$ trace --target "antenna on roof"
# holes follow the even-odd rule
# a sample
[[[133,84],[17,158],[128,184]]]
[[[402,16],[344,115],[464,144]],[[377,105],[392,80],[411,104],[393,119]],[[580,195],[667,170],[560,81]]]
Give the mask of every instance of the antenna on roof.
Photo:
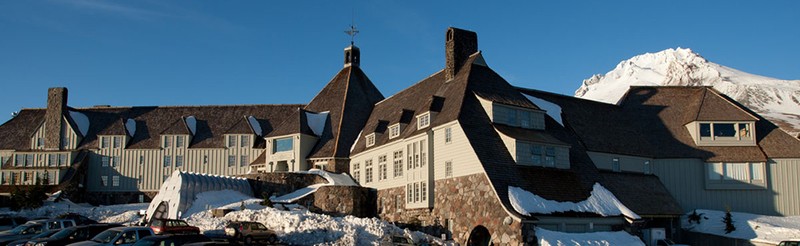
[[[354,45],[354,39],[355,37],[359,32],[358,28],[357,30],[354,23],[354,9],[353,7],[351,19],[351,23],[350,28],[344,31],[345,33],[351,37],[351,45]]]

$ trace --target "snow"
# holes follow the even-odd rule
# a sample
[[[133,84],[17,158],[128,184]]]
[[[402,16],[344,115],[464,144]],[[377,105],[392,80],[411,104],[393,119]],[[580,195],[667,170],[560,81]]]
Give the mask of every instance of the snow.
[[[90,122],[88,118],[85,114],[79,112],[73,111],[69,111],[70,116],[72,119],[77,125],[77,127],[82,136],[86,136],[87,135],[90,124]]]
[[[551,231],[537,227],[535,233],[538,239],[539,245],[544,246],[572,246],[570,245],[579,246],[587,245],[600,246],[625,245],[633,246],[638,245],[644,246],[645,245],[638,237],[631,235],[624,231],[606,232],[574,233]]]
[[[326,179],[329,183],[321,184],[316,184],[305,187],[294,191],[288,194],[278,197],[274,198],[270,198],[271,201],[278,203],[292,203],[310,194],[315,192],[319,187],[326,186],[331,186],[335,185],[344,186],[359,186],[355,182],[349,175],[345,174],[337,174],[328,172],[323,170],[316,169],[312,169],[308,171],[301,171],[297,173],[302,173],[315,174],[319,175]]]
[[[148,203],[144,203],[126,204],[118,205],[100,206],[96,207],[82,204],[76,204],[67,199],[58,202],[46,201],[42,207],[32,210],[25,210],[18,212],[12,212],[5,208],[0,209],[0,213],[6,214],[11,213],[15,213],[16,215],[30,218],[41,217],[52,217],[67,213],[76,213],[98,221],[104,223],[118,223],[125,224],[138,221],[140,217],[137,212],[148,207]]]
[[[575,96],[597,101],[614,104],[618,102],[631,86],[709,86],[743,104],[771,121],[776,122],[783,129],[791,134],[800,133],[800,80],[784,80],[751,74],[710,62],[698,54],[689,49],[676,48],[654,53],[646,53],[621,62],[615,68],[604,75],[594,75],[588,79],[584,80],[580,88],[575,92]]]
[[[135,135],[136,129],[136,123],[134,119],[128,118],[125,124],[126,130],[129,136],[133,137]]]
[[[532,102],[536,105],[541,109],[545,110],[547,114],[561,125],[564,125],[562,121],[561,114],[561,107],[553,103],[537,97],[528,95],[527,94],[523,94]]]
[[[310,112],[306,112],[306,116],[308,125],[315,135],[320,136],[322,136],[324,130],[325,124],[328,118],[329,111],[324,111],[326,112],[314,113]]]
[[[727,235],[724,230],[726,224],[722,223],[725,211],[699,209],[695,211],[702,216],[700,223],[689,222],[688,217],[690,213],[682,217],[681,222],[684,229],[691,231],[717,235],[725,237],[743,239],[758,242],[776,244],[783,240],[796,239],[800,238],[800,216],[790,216],[786,217],[774,216],[769,216],[737,212],[731,212],[733,222],[736,229]]]
[[[187,116],[189,117],[185,117],[185,121],[186,125],[189,129],[191,133],[191,135],[195,135],[196,131],[197,120],[196,119],[194,116]]]
[[[360,139],[363,132],[363,129],[362,132],[361,130],[357,136],[355,141],[353,141],[353,143],[350,148],[350,153],[352,153],[355,147],[358,142],[358,139]]]
[[[153,199],[147,209],[147,216],[153,216],[156,209],[162,202],[166,202],[169,206],[165,217],[170,218],[177,218],[188,210],[192,206],[197,194],[208,191],[231,190],[235,190],[250,195],[252,194],[251,187],[246,179],[219,175],[213,175],[184,172],[177,170],[162,184],[158,194]]]
[[[641,218],[638,215],[629,209],[616,198],[613,194],[598,183],[595,183],[592,191],[590,197],[583,201],[577,202],[560,202],[546,199],[523,189],[518,187],[509,186],[508,190],[509,194],[509,199],[513,208],[522,215],[541,214],[550,214],[558,212],[566,212],[570,211],[595,213],[604,216],[614,216],[623,215],[628,218],[636,220]]]
[[[262,128],[260,124],[255,117],[251,116],[248,116],[247,118],[249,123],[255,134],[259,136],[264,136],[262,135],[263,131]]]

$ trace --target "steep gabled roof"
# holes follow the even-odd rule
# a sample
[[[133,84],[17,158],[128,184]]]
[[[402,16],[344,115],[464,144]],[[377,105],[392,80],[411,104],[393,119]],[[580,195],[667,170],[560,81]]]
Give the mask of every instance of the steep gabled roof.
[[[349,66],[342,69],[312,100],[304,109],[313,112],[329,111],[329,119],[326,123],[325,129],[317,144],[309,154],[309,158],[349,157],[350,148],[361,130],[375,103],[385,98],[358,66]]]

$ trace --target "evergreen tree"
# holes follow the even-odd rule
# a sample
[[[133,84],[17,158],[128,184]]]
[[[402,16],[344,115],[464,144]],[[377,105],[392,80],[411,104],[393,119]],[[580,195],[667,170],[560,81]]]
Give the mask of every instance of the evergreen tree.
[[[725,214],[723,218],[723,223],[725,223],[725,233],[728,234],[731,232],[736,230],[736,229],[733,223],[735,222],[732,219],[731,210],[729,206],[726,206],[726,210]]]

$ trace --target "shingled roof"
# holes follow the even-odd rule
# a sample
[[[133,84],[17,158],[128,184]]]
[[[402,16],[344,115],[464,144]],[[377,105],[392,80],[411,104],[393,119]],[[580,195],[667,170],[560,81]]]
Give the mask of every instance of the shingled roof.
[[[385,98],[358,66],[347,66],[340,71],[311,101],[304,109],[313,112],[329,112],[329,117],[326,122],[325,129],[317,144],[307,158],[320,158],[349,157],[350,148],[362,129],[373,108],[374,104]]]
[[[89,118],[90,124],[87,136],[83,139],[78,148],[80,149],[97,148],[97,135],[125,135],[124,122],[128,119],[133,119],[136,123],[135,134],[126,148],[133,149],[152,149],[160,147],[160,134],[191,134],[182,117],[194,116],[197,120],[196,131],[189,148],[221,148],[225,146],[224,134],[253,134],[245,117],[252,116],[256,118],[265,134],[280,130],[273,127],[276,122],[281,122],[304,105],[294,105],[240,105],[218,106],[179,106],[157,107],[119,107],[70,109],[84,114]],[[30,138],[35,132],[44,120],[45,109],[23,109],[17,116],[0,126],[0,135],[7,137],[0,138],[0,149],[30,150]],[[255,145],[263,147],[263,141],[258,140]]]
[[[637,86],[631,88],[618,106],[535,90],[520,88],[522,92],[551,102],[560,106],[564,123],[576,133],[589,151],[658,158],[698,158],[708,162],[729,161],[766,161],[767,157],[775,158],[800,156],[800,141],[779,130],[774,124],[732,100],[708,87],[659,87]],[[686,124],[697,120],[742,121],[756,121],[756,141],[758,146],[697,146],[686,128]]]

